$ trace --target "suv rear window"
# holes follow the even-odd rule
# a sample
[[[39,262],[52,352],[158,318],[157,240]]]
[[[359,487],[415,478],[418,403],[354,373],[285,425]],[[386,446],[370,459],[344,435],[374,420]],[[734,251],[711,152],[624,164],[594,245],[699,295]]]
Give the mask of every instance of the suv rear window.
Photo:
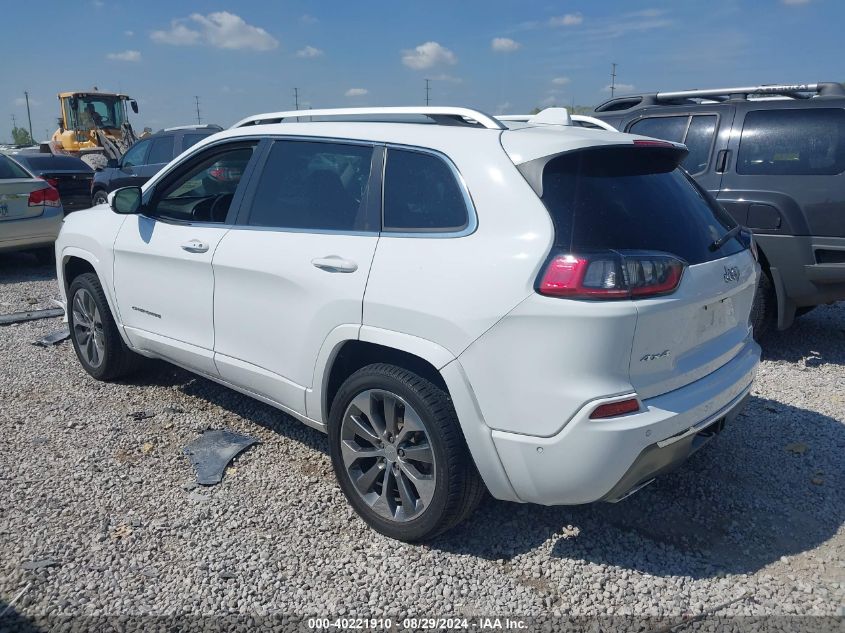
[[[659,148],[619,147],[594,149],[569,153],[550,159],[543,170],[541,199],[551,214],[555,227],[555,247],[567,253],[580,254],[611,249],[661,251],[680,257],[692,264],[718,259],[742,251],[743,247],[737,239],[732,239],[715,252],[709,250],[709,245],[735,226],[735,222],[688,176],[677,168],[678,151]]]
[[[745,117],[737,159],[736,169],[739,174],[752,175],[835,175],[845,171],[845,108],[806,108],[800,109],[758,110],[748,112]]]

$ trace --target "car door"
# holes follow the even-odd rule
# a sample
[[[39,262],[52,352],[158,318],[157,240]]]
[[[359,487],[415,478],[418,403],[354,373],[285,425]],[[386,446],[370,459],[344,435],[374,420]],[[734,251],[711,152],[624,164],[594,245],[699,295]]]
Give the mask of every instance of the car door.
[[[139,186],[147,180],[141,174],[141,170],[146,163],[148,154],[152,143],[151,139],[145,139],[134,143],[120,159],[117,170],[115,169],[111,179],[110,186],[111,191],[124,187],[131,186]]]
[[[196,371],[211,375],[217,374],[213,359],[214,338],[213,315],[214,278],[211,263],[215,250],[229,227],[240,200],[254,157],[257,141],[240,141],[216,144],[188,158],[145,191],[143,205],[139,214],[127,217],[118,234],[114,246],[114,280],[116,301],[121,320],[133,345]]]
[[[662,109],[660,114],[649,110],[627,123],[626,132],[687,144],[689,152],[682,165],[697,182],[714,196],[718,196],[722,183],[722,177],[729,157],[727,151],[735,110],[734,106],[721,104],[708,104],[708,108],[689,111],[674,109],[669,113]]]
[[[221,241],[213,258],[214,280],[215,362],[223,379],[304,415],[306,390],[311,389],[315,363],[323,342],[332,331],[341,326],[360,327],[364,291],[378,237],[380,193],[381,148],[372,144],[335,141],[280,139],[266,146],[266,157],[252,179],[236,224]]]

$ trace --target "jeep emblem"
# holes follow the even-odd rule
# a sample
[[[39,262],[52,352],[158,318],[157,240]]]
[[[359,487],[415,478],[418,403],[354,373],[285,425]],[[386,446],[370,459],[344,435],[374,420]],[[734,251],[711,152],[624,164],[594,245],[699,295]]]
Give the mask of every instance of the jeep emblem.
[[[725,267],[724,278],[725,283],[738,282],[741,276],[738,267]]]

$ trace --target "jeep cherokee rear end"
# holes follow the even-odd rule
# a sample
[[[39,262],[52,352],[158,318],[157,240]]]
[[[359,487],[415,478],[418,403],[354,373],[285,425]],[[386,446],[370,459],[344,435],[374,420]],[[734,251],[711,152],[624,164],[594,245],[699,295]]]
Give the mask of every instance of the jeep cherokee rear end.
[[[502,144],[547,210],[554,226],[553,245],[539,262],[534,292],[459,356],[518,500],[546,504],[573,504],[620,498],[682,462],[736,415],[749,391],[759,359],[759,348],[752,338],[748,320],[759,270],[749,236],[676,166],[686,154],[682,146],[593,132],[603,142],[560,153],[543,146],[555,137],[555,130],[528,128],[503,133]]]

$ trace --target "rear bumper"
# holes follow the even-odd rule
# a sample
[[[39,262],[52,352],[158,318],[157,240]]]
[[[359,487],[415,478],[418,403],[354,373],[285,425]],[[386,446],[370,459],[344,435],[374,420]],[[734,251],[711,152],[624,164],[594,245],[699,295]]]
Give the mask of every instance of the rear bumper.
[[[755,239],[770,265],[770,270],[778,301],[778,326],[783,329],[791,325],[796,308],[845,300],[845,263],[819,263],[817,253],[821,251],[840,252],[845,256],[845,238],[839,237],[792,236],[778,235],[755,235]]]
[[[50,246],[55,242],[61,228],[64,213],[62,206],[58,207],[49,207],[38,217],[15,220],[7,220],[0,222],[0,251],[11,251]]]
[[[600,500],[617,500],[646,481],[675,468],[707,441],[714,430],[713,425],[732,420],[739,413],[750,390],[759,361],[760,347],[749,338],[741,352],[725,365],[702,379],[671,392],[642,401],[640,412],[603,420],[590,420],[589,415],[599,404],[631,397],[636,394],[625,394],[588,403],[553,437],[540,437],[497,431],[492,432],[495,447],[515,494],[521,501],[549,505],[566,505],[588,503]]]

